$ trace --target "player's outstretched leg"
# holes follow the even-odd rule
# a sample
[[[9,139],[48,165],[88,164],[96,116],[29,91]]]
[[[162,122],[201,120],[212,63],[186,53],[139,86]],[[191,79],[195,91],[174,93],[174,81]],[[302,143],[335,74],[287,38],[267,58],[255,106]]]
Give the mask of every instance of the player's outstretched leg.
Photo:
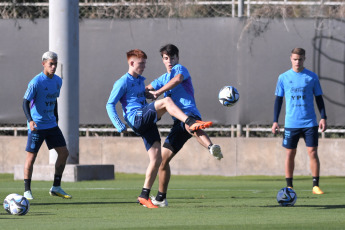
[[[211,126],[213,122],[209,121],[206,122],[202,121],[196,120],[192,117],[188,116],[178,107],[177,106],[170,97],[166,97],[166,98],[155,101],[154,104],[155,108],[157,112],[157,118],[161,118],[162,117],[164,113],[168,112],[170,115],[187,124],[189,127],[190,132],[194,132],[201,129],[205,129]]]
[[[53,196],[57,196],[67,199],[71,199],[72,197],[72,196],[66,193],[61,187],[62,186],[52,186],[49,192],[50,195]]]

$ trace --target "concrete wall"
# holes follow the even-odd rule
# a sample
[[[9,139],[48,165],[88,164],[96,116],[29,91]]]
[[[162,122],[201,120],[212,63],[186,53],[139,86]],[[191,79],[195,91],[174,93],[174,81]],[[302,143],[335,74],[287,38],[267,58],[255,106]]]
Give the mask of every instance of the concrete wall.
[[[327,124],[334,126],[344,126],[345,122],[345,24],[343,20],[327,19],[282,19],[274,20],[262,18],[248,24],[246,19],[220,17],[222,18],[163,18],[120,20],[95,20],[83,19],[80,23],[80,59],[79,94],[80,124],[111,124],[105,106],[115,81],[128,71],[125,53],[134,48],[143,49],[149,56],[144,74],[147,85],[166,71],[158,51],[163,44],[172,43],[180,48],[180,63],[187,67],[192,77],[197,106],[204,120],[209,120],[222,125],[242,124],[261,125],[272,123],[276,84],[279,74],[291,68],[290,53],[293,47],[302,47],[306,49],[305,67],[315,72],[320,78],[328,117]],[[48,48],[48,19],[37,19],[33,22],[29,20],[0,20],[0,105],[0,124],[22,124],[26,121],[22,108],[22,99],[30,80],[37,74],[42,71],[41,56]],[[230,109],[220,105],[218,101],[218,92],[224,85],[233,85],[239,90],[240,100],[235,107]],[[171,116],[163,116],[159,124],[171,124]],[[280,117],[280,122],[283,123],[284,105]],[[118,104],[118,114],[122,113]],[[20,25],[20,31],[15,25]]]
[[[221,161],[217,161],[210,155],[208,151],[199,145],[195,139],[190,140],[178,154],[174,159],[171,166],[173,174],[186,175],[219,175],[226,176],[249,175],[284,175],[284,168],[285,150],[281,146],[282,138],[212,138],[213,142],[221,145],[224,157]],[[80,138],[80,158],[79,160],[81,165],[104,164],[114,164],[116,172],[135,173],[144,174],[148,163],[148,158],[141,138],[101,137],[94,137],[84,138]],[[345,154],[344,156],[345,143],[345,139],[321,139],[319,146],[319,153],[321,164],[321,175],[324,176],[328,175],[345,176]],[[0,173],[13,173],[14,169],[14,165],[24,165],[25,153],[26,137],[16,137],[0,136]],[[295,175],[310,175],[309,162],[304,142],[301,139],[296,158]],[[36,161],[35,165],[47,165],[49,161],[49,153],[45,144],[43,144]]]

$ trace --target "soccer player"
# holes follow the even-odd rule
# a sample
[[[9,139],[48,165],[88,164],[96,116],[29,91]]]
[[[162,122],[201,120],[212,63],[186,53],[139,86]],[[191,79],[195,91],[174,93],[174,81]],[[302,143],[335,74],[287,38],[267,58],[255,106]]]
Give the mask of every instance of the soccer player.
[[[310,166],[313,179],[313,194],[323,194],[323,192],[319,187],[319,182],[320,164],[318,156],[318,128],[323,132],[327,129],[325,105],[323,99],[321,86],[317,75],[304,67],[305,55],[305,50],[301,48],[294,48],[291,53],[290,59],[292,64],[292,68],[279,76],[275,93],[276,97],[274,107],[274,118],[272,128],[272,134],[279,132],[278,120],[283,101],[285,95],[286,104],[285,127],[283,141],[283,145],[286,149],[285,172],[287,187],[293,188],[293,175],[297,145],[300,137],[304,138],[307,147],[307,151],[310,159]],[[314,95],[321,117],[321,119],[318,125],[314,107]]]
[[[183,66],[179,64],[179,50],[174,44],[168,44],[160,48],[162,60],[167,72],[155,80],[149,85],[146,87],[156,100],[163,93],[165,98],[171,98],[178,107],[187,115],[192,117],[197,120],[201,120],[201,116],[196,106],[194,95],[194,91],[191,77],[187,69]],[[168,184],[170,180],[171,172],[169,163],[178,152],[189,139],[194,136],[200,144],[210,151],[210,152],[215,158],[219,160],[223,157],[220,146],[213,144],[207,134],[201,129],[191,133],[187,126],[182,122],[173,117],[174,123],[172,128],[166,139],[162,149],[162,162],[159,169],[159,189],[156,197],[151,197],[152,202],[157,206],[164,207],[168,205],[166,197],[167,194]]]
[[[150,191],[158,173],[158,169],[161,163],[161,141],[158,129],[156,123],[162,116],[166,112],[187,124],[190,131],[194,131],[212,126],[212,122],[207,122],[199,121],[183,113],[174,103],[170,98],[161,99],[148,104],[146,100],[146,93],[144,81],[145,79],[142,75],[146,64],[147,56],[142,50],[136,49],[127,52],[127,59],[129,67],[128,72],[115,82],[106,106],[107,112],[113,124],[116,128],[118,132],[126,131],[126,127],[119,118],[116,109],[116,104],[120,101],[123,112],[123,116],[126,122],[133,130],[137,134],[142,137],[150,160],[146,173],[145,181],[141,193],[138,198],[138,202],[145,207],[150,208],[159,208],[152,203],[149,197]]]
[[[61,187],[61,179],[66,163],[67,158],[69,154],[64,137],[58,126],[57,97],[59,97],[60,91],[62,84],[62,79],[54,73],[56,72],[58,57],[56,53],[49,51],[43,54],[42,59],[43,71],[32,79],[29,83],[23,101],[23,109],[27,119],[28,131],[28,137],[26,149],[27,153],[24,168],[24,180],[25,190],[24,195],[28,200],[32,200],[33,198],[31,190],[31,181],[33,170],[33,166],[39,150],[44,140],[45,140],[49,149],[55,149],[58,155],[55,165],[55,172],[53,185],[49,191],[50,195],[62,197],[68,199],[72,198],[72,196],[66,193]]]

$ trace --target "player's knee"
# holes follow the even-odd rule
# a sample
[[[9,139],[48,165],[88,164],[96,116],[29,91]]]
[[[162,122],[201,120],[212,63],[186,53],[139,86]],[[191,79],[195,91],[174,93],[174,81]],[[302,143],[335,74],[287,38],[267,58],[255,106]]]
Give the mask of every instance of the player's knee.
[[[310,151],[309,154],[310,158],[314,158],[314,159],[318,158],[318,156],[317,151]]]
[[[166,159],[162,159],[162,161],[160,165],[160,169],[165,170],[169,168],[169,164],[170,160]]]
[[[170,98],[172,97],[166,97],[162,100],[164,100],[165,104],[169,104],[174,103],[172,99]]]
[[[60,155],[62,157],[67,158],[69,156],[69,152],[67,148],[65,147],[59,147],[61,148],[57,148],[55,149],[59,156]]]

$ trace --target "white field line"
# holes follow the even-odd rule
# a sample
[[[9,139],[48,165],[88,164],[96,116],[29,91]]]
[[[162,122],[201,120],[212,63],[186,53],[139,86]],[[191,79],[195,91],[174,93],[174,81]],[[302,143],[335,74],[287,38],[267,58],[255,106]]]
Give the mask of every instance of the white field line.
[[[192,189],[182,188],[180,189],[169,189],[169,191],[212,191],[229,192],[233,191],[234,192],[247,192],[258,193],[265,192],[266,190],[246,189]],[[75,187],[73,188],[68,188],[64,189],[69,191],[72,190],[76,191],[79,190],[112,190],[116,191],[125,190],[140,190],[141,188],[116,188],[79,188]],[[33,191],[38,190],[43,191],[41,190],[45,190],[49,191],[49,188],[32,188]],[[18,189],[19,188],[5,188],[1,190],[10,190],[14,191]],[[311,191],[311,189],[309,190],[297,190],[300,191]],[[275,191],[277,190],[272,190]]]

